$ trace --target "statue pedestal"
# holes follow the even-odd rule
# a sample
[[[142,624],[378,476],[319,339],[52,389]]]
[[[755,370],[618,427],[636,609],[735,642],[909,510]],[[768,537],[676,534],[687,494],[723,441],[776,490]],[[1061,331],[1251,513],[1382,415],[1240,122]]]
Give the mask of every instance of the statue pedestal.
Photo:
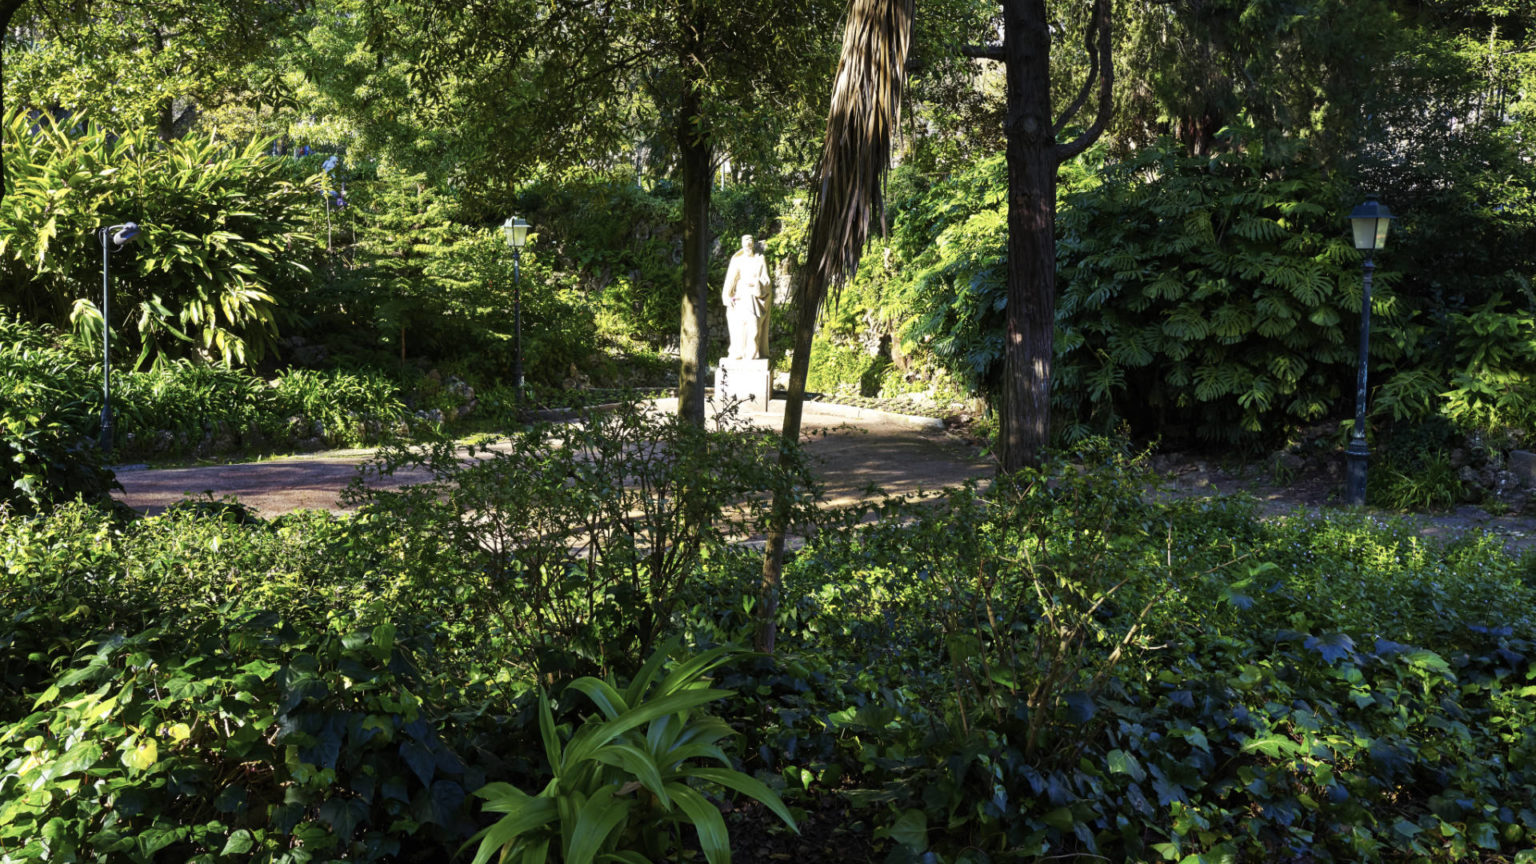
[[[740,411],[767,412],[771,391],[771,384],[768,358],[746,359],[735,359],[721,358],[715,373],[714,399],[718,407],[729,401],[741,401]]]

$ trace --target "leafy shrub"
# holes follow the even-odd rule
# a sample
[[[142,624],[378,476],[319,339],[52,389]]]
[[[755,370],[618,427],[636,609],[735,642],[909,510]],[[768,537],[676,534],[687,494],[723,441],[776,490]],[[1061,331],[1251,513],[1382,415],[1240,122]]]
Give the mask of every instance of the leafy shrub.
[[[428,449],[385,448],[374,467],[384,475],[402,469],[430,472],[431,480],[394,490],[367,489],[356,481],[343,500],[362,506],[356,521],[360,531],[390,537],[391,566],[429,608],[454,609],[455,626],[495,627],[498,661],[551,674],[572,663],[607,668],[648,652],[668,630],[701,560],[715,554],[731,538],[760,532],[771,491],[785,489],[801,518],[815,485],[794,450],[781,465],[777,436],[728,424],[708,431],[629,401],[612,411],[588,410],[569,425],[535,425],[500,442],[462,450],[447,442]]]
[[[100,501],[118,483],[104,464],[96,441],[99,429],[100,385],[86,358],[47,328],[32,327],[0,313],[0,503],[29,513],[78,496]]]
[[[273,395],[276,418],[302,417],[320,425],[319,437],[334,445],[353,447],[386,439],[406,414],[396,381],[379,373],[289,369],[275,380]]]
[[[160,442],[149,440],[158,433],[170,433],[169,448],[187,454],[206,436],[222,429],[232,446],[237,435],[245,435],[263,425],[271,426],[272,401],[267,384],[252,374],[221,365],[178,360],[155,364],[150,370],[114,376],[114,418],[118,445],[130,453],[153,453]]]
[[[400,650],[390,624],[350,633],[301,636],[274,616],[235,615],[192,628],[108,634],[86,640],[59,665],[58,676],[0,736],[0,851],[12,857],[98,857],[133,861],[248,856],[274,861],[309,861],[325,855],[363,861],[418,860],[469,834],[464,791],[484,781],[439,738],[418,694],[433,687]],[[21,610],[7,623],[16,628],[44,610]]]
[[[1056,471],[994,498],[953,495],[941,511],[897,510],[857,535],[825,535],[785,575],[804,600],[786,606],[779,636],[802,671],[758,680],[766,704],[742,721],[757,734],[767,764],[806,789],[862,778],[851,796],[897,845],[890,860],[1019,860],[1041,855],[1097,855],[1115,860],[1264,859],[1305,855],[1317,861],[1464,860],[1474,853],[1515,855],[1536,823],[1536,812],[1507,802],[1531,800],[1536,764],[1517,724],[1530,723],[1536,622],[1525,568],[1489,538],[1474,537],[1441,550],[1411,530],[1358,517],[1296,518],[1270,526],[1241,501],[1145,502],[1126,467]]]
[[[142,234],[112,258],[114,323],[138,361],[193,356],[239,364],[260,358],[272,344],[284,301],[305,283],[311,238],[298,229],[313,201],[285,179],[286,165],[265,155],[261,140],[237,151],[196,135],[160,143],[146,127],[108,130],[96,125],[60,126],[47,115],[34,119],[23,106],[12,106],[3,119],[7,193],[0,230],[0,302],[32,320],[62,326],[73,321],[87,338],[100,331],[100,228],[115,222],[138,222]]]
[[[1321,419],[1353,390],[1347,386],[1355,364],[1360,285],[1357,254],[1338,220],[1349,191],[1305,163],[1268,160],[1258,149],[1206,159],[1187,158],[1171,147],[1160,145],[1101,171],[1093,185],[1065,198],[1061,220],[1057,401],[1081,423],[1106,431],[1124,418],[1141,434],[1159,433],[1232,442],[1259,438],[1291,425]],[[1386,319],[1393,315],[1392,273],[1380,273],[1374,313]]]
[[[1513,304],[1501,294],[1496,294],[1479,306],[1445,315],[1442,326],[1411,324],[1400,337],[1406,348],[1404,357],[1388,375],[1372,407],[1373,414],[1390,417],[1394,422],[1424,422],[1444,417],[1464,432],[1493,433],[1512,428],[1526,430],[1536,428],[1536,403],[1530,396],[1536,377],[1536,326],[1529,309],[1509,308]]]

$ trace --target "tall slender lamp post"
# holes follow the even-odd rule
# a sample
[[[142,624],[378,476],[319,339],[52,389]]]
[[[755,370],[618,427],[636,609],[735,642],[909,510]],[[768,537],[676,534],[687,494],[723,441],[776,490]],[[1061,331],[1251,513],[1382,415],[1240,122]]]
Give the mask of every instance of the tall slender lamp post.
[[[525,244],[530,224],[518,216],[506,220],[502,226],[505,234],[507,245],[512,249],[514,260],[514,348],[513,371],[514,386],[520,394],[523,387],[523,358],[521,336],[520,289],[519,285],[520,269],[520,252]]]
[[[100,236],[103,258],[103,289],[101,309],[103,332],[103,404],[98,444],[100,451],[109,452],[113,441],[113,426],[110,384],[110,284],[109,269],[110,253],[109,240],[119,248],[139,234],[137,223],[129,222],[100,229]]]
[[[1385,246],[1392,217],[1388,208],[1378,202],[1375,196],[1368,196],[1366,201],[1350,212],[1355,247],[1364,253],[1362,308],[1360,323],[1360,342],[1357,381],[1356,413],[1351,437],[1346,449],[1346,503],[1351,506],[1361,506],[1365,503],[1367,463],[1369,453],[1365,435],[1365,420],[1367,393],[1367,375],[1373,265],[1373,253]]]

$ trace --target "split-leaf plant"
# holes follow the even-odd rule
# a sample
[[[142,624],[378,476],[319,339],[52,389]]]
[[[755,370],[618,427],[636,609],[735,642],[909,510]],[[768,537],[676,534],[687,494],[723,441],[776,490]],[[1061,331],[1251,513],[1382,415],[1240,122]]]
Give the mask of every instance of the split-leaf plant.
[[[1139,433],[1233,443],[1273,438],[1286,429],[1323,418],[1352,396],[1362,280],[1358,258],[1341,220],[1350,191],[1304,159],[1271,157],[1256,145],[1210,158],[1192,158],[1166,144],[1147,148],[1099,173],[1092,183],[1063,201],[1059,249],[1062,283],[1057,398],[1073,419],[1069,438],[1094,430],[1107,432],[1124,419]],[[1375,278],[1374,314],[1383,320],[1394,315],[1393,274],[1384,270]],[[1378,339],[1377,351],[1391,347]]]

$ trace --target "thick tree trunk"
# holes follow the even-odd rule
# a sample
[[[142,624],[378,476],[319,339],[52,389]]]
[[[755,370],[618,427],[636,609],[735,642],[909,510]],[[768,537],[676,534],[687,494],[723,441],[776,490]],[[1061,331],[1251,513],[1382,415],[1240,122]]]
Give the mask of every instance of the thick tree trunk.
[[[682,162],[683,206],[683,253],[684,283],[680,336],[680,364],[678,398],[679,415],[687,421],[702,427],[705,421],[705,372],[707,368],[708,312],[708,217],[712,186],[712,146],[703,128],[701,99],[695,89],[690,88],[685,95],[679,118],[678,136]]]
[[[1053,354],[1055,283],[1054,228],[1057,162],[1050,92],[1050,36],[1044,0],[1004,0],[1004,43],[1007,89],[1006,151],[1008,167],[1008,260],[1004,378],[1001,397],[1001,467],[1004,473],[1039,464],[1050,437],[1050,388]]]

